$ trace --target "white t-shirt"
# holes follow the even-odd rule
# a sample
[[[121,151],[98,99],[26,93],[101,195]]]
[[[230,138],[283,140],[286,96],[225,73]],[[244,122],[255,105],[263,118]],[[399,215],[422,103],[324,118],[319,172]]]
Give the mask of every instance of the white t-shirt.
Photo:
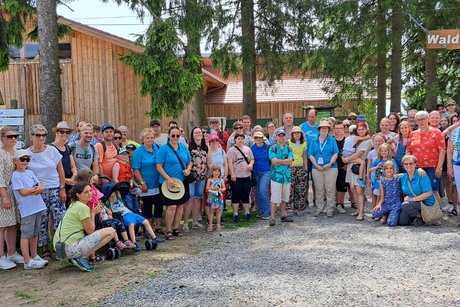
[[[367,159],[373,161],[377,159],[378,157],[378,153],[376,149],[371,150],[368,154]]]
[[[354,141],[355,135],[354,137],[353,135],[346,138],[343,147],[342,154],[344,158],[346,158],[350,156],[357,151],[355,147],[356,143]]]
[[[60,186],[59,175],[57,170],[57,166],[59,162],[62,158],[62,156],[56,148],[52,146],[47,146],[46,150],[42,152],[38,153],[34,153],[28,148],[27,150],[30,154],[31,160],[29,163],[28,169],[32,170],[38,179],[40,183],[44,185],[46,189],[53,188],[57,188]]]
[[[122,217],[123,216],[128,213],[132,213],[132,211],[127,208],[122,202],[116,201],[118,202],[116,202],[112,204],[111,205],[112,212],[121,213]]]
[[[39,183],[39,181],[33,172],[29,170],[25,170],[25,172],[14,171],[12,175],[12,185],[15,197],[18,202],[20,214],[22,218],[26,217],[39,212],[47,209],[41,195],[36,195],[22,196],[19,192],[20,189],[25,189],[32,188]]]

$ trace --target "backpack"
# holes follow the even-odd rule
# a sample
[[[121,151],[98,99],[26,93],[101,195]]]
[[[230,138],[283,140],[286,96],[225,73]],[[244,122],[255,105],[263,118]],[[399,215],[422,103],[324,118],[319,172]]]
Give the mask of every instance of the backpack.
[[[75,150],[76,146],[76,142],[72,142],[67,145],[67,146],[71,155],[73,155],[73,151]],[[93,144],[89,143],[89,147],[91,148],[93,160],[94,161],[95,154],[96,150]]]
[[[107,146],[105,142],[106,141],[101,141],[100,143],[102,144],[103,150],[103,154],[102,159],[104,158],[106,150],[107,150]],[[118,151],[118,147],[114,142],[113,145],[114,145],[116,150]]]

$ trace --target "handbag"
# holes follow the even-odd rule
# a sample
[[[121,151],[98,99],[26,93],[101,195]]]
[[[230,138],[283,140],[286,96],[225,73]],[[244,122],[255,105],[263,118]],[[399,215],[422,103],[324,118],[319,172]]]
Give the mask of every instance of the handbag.
[[[359,175],[360,171],[360,164],[353,164],[351,168],[352,173],[356,175]]]
[[[172,146],[168,143],[167,145],[169,146],[175,155],[181,166],[182,170],[186,171],[186,168],[183,163],[176,151],[174,150]],[[190,174],[186,176],[184,176],[185,180],[187,183],[191,183],[196,182],[196,180],[192,173],[190,171]]]
[[[255,179],[254,173],[255,172],[251,171],[251,175],[250,178],[251,182],[251,186],[256,186],[257,184],[256,177]],[[249,160],[243,152],[235,145],[234,147],[241,153],[244,159],[248,165],[250,164]]]
[[[62,221],[59,228],[59,240],[54,246],[54,248],[56,252],[56,256],[57,258],[62,260],[66,259],[66,255],[65,250],[66,246],[65,242],[72,236],[77,233],[81,231],[79,230],[75,232],[74,232],[68,236],[67,237],[64,241],[61,241],[61,237]]]
[[[429,206],[424,204],[423,201],[420,201],[421,207],[421,213],[422,219],[426,224],[430,225],[435,223],[441,219],[443,214],[439,204],[435,196],[435,202],[433,206]],[[410,185],[409,181],[408,180],[408,185],[409,189],[413,195],[416,195],[413,191]]]

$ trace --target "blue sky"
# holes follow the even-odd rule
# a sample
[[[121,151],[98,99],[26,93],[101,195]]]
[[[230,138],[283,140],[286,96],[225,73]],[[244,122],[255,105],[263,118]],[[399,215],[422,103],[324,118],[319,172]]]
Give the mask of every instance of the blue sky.
[[[144,32],[147,26],[142,24],[136,16],[136,13],[131,11],[126,5],[119,6],[112,2],[106,3],[96,0],[77,0],[79,1],[69,2],[67,4],[74,12],[64,5],[58,5],[58,15],[65,17],[90,26],[133,41],[135,38],[132,34],[140,34]]]

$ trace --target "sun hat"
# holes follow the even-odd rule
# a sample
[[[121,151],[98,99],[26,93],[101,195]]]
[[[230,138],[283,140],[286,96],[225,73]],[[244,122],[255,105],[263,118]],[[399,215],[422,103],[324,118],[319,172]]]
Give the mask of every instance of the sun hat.
[[[112,125],[108,123],[104,123],[101,127],[101,132],[103,132],[108,129],[110,129],[115,130],[113,126]]]
[[[219,138],[217,134],[214,133],[209,136],[209,141],[219,140]]]
[[[29,156],[31,155],[28,151],[24,149],[19,149],[21,150],[16,150],[14,154],[14,159],[18,159],[25,156]]]
[[[262,131],[256,131],[253,136],[253,138],[260,137],[260,138],[264,138],[264,135]]]
[[[72,133],[74,130],[75,129],[71,129],[69,125],[66,121],[62,121],[58,123],[56,127],[52,128],[52,131],[55,132],[59,131],[60,130],[67,129],[65,130],[70,130]]]
[[[355,129],[356,131],[357,126],[355,125],[350,125],[349,128],[349,132],[352,133]]]
[[[209,123],[219,123],[219,119],[215,118],[211,118],[209,121]]]
[[[298,126],[294,126],[291,131],[291,134],[297,132],[303,132],[301,128]]]
[[[319,130],[321,129],[319,128],[326,127],[330,130],[331,128],[329,122],[330,121],[325,120],[321,120],[318,127],[318,131]]]
[[[456,102],[451,98],[447,101],[446,106],[451,105],[456,105]]]
[[[165,180],[161,186],[162,195],[171,200],[178,200],[182,198],[184,196],[185,192],[185,188],[183,182],[176,178],[172,178],[175,184],[173,188],[169,188],[168,182],[166,181]]]

